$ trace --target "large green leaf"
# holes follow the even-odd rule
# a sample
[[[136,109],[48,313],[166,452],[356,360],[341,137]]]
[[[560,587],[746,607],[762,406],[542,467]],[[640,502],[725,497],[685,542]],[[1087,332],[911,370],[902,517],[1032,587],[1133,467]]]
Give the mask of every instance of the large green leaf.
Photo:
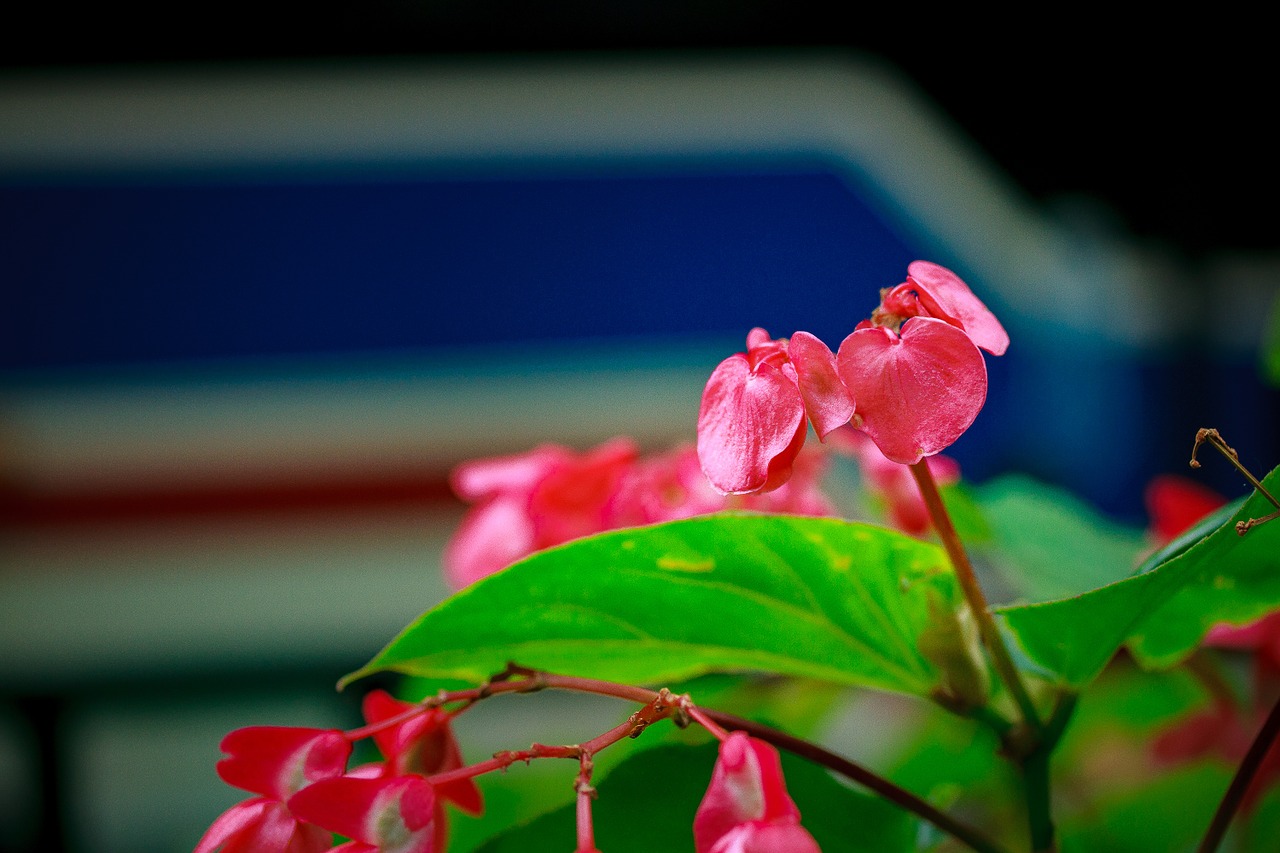
[[[1061,684],[1079,688],[1094,679],[1120,647],[1127,644],[1146,666],[1167,666],[1178,662],[1196,647],[1209,627],[1220,620],[1241,623],[1256,619],[1280,605],[1280,521],[1262,525],[1239,537],[1235,530],[1235,522],[1268,514],[1274,509],[1260,494],[1254,494],[1222,525],[1201,541],[1160,561],[1147,561],[1135,576],[1074,597],[1048,602],[1003,608],[1000,613],[1006,629],[1032,663]],[[1280,471],[1275,469],[1263,483],[1274,494],[1280,484]]]
[[[1069,493],[1021,476],[1009,475],[978,487],[975,497],[991,530],[992,545],[988,558],[1000,573],[1001,589],[987,589],[989,600],[1001,603],[1031,603],[1074,596],[1130,576],[1144,543],[1143,532],[1115,524]]]
[[[952,570],[941,549],[888,529],[830,519],[729,513],[612,532],[542,551],[466,589],[416,620],[353,678],[378,670],[482,680],[511,661],[549,671],[630,683],[658,684],[716,671],[764,671],[927,696],[941,680],[935,665],[919,651],[919,640],[939,607],[956,610],[961,600]]]

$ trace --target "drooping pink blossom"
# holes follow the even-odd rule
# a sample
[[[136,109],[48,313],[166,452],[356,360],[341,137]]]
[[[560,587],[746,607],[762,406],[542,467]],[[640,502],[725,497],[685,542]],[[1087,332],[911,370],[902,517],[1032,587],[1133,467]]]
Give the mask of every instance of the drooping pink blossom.
[[[987,372],[980,348],[998,356],[1006,351],[1010,339],[1001,324],[960,278],[945,268],[924,260],[910,263],[906,282],[882,292],[881,305],[842,342],[836,357],[839,376],[858,405],[851,423],[869,435],[889,460],[910,465],[951,445],[973,423],[986,400]]]
[[[431,708],[414,715],[403,722],[374,730],[372,738],[385,759],[377,768],[376,777],[394,777],[408,775],[428,776],[464,767],[461,751],[450,724],[450,714],[442,708]],[[448,821],[444,803],[449,802],[468,814],[479,815],[483,812],[483,802],[480,790],[472,779],[460,779],[434,787],[436,813],[434,819],[436,849],[443,850],[447,847]],[[402,715],[419,706],[395,698],[385,691],[376,689],[365,695],[363,702],[363,713],[367,723],[374,726]]]
[[[321,853],[331,847],[332,837],[330,832],[295,815],[286,803],[292,795],[314,783],[340,776],[344,771],[352,747],[341,731],[279,726],[256,726],[234,730],[223,739],[221,749],[229,755],[217,764],[218,775],[229,784],[259,795],[234,806],[214,821],[195,849],[195,853]]]
[[[695,815],[694,832],[696,853],[818,853],[819,847],[812,837],[800,824],[800,813],[787,793],[777,749],[740,731],[730,733],[720,744],[719,754],[708,789]]]
[[[364,778],[349,775],[318,782],[295,794],[289,801],[289,808],[301,818],[347,837],[352,841],[333,849],[342,853],[445,853],[438,844],[435,822],[438,811],[435,793],[431,785],[421,776],[413,775]]]
[[[445,576],[455,588],[462,588],[538,550],[607,529],[608,508],[619,481],[636,459],[639,451],[629,438],[616,438],[582,453],[555,445],[544,445],[525,453],[475,460],[457,467],[452,480],[455,491],[462,499],[475,503],[444,550]]]
[[[699,412],[697,449],[702,469],[714,487],[727,494],[749,494],[775,490],[790,477],[794,461],[804,443],[809,422],[821,438],[850,419],[855,405],[836,370],[834,356],[820,340],[802,331],[787,340],[769,338],[767,331],[756,327],[748,334],[746,352],[732,355],[715,368],[704,389]]]

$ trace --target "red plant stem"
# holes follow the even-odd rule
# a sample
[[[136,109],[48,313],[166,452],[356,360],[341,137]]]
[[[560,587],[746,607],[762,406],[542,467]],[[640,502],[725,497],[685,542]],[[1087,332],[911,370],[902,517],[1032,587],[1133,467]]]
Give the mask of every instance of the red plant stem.
[[[590,783],[593,769],[593,763],[589,755],[584,754],[581,758],[579,776],[575,783],[575,789],[577,793],[576,813],[577,823],[577,853],[595,853],[595,844],[592,817],[592,804],[597,792]]]
[[[856,763],[808,741],[767,726],[726,713],[695,706],[686,696],[673,696],[668,690],[656,691],[598,680],[549,674],[509,664],[508,669],[480,688],[440,694],[424,702],[416,712],[451,702],[471,702],[499,693],[517,693],[549,688],[606,695],[645,704],[624,723],[579,746],[548,746],[535,744],[528,750],[498,752],[493,758],[468,766],[432,776],[427,780],[436,785],[504,769],[517,762],[543,758],[585,758],[625,738],[636,736],[649,724],[665,718],[684,714],[723,741],[728,729],[740,730],[827,768],[859,784],[930,823],[979,853],[1005,853],[1001,848],[976,829],[944,813],[922,799]],[[579,796],[578,811],[586,807]]]
[[[691,705],[685,709],[690,717],[701,725],[718,740],[722,742],[728,737],[728,733],[713,719],[711,712],[706,711],[695,706]]]
[[[1228,827],[1255,777],[1258,770],[1280,734],[1280,700],[1271,710],[1237,770],[1198,848],[1198,853],[1211,853],[1218,847],[1226,833]]]
[[[991,656],[996,670],[1016,703],[1025,722],[1036,732],[1043,731],[1043,725],[1018,671],[1004,642],[967,554],[945,507],[925,458],[909,466],[917,483],[933,524],[950,558],[963,593],[978,623],[980,635]]]

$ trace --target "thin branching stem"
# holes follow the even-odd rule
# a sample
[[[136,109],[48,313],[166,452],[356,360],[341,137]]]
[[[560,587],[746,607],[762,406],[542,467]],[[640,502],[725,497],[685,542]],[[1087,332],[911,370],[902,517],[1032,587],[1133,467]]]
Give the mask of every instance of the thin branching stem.
[[[460,703],[466,708],[487,697],[503,693],[528,693],[548,688],[604,695],[639,703],[644,706],[623,723],[581,745],[553,746],[535,744],[528,749],[498,752],[491,759],[428,777],[431,784],[437,785],[504,769],[513,764],[540,758],[586,758],[623,739],[639,735],[651,723],[670,718],[680,725],[696,721],[719,739],[726,737],[725,730],[738,730],[825,767],[866,788],[947,833],[977,853],[1006,853],[1001,847],[978,830],[853,761],[806,740],[734,715],[695,705],[686,694],[678,696],[665,689],[656,691],[595,679],[556,675],[511,664],[479,688],[439,693],[401,715],[376,725],[380,728],[395,725],[429,709]],[[372,734],[372,725],[356,732]]]
[[[1208,444],[1216,450],[1242,474],[1256,491],[1264,496],[1278,510],[1265,516],[1247,519],[1237,523],[1236,528],[1237,534],[1243,536],[1252,528],[1280,517],[1280,503],[1252,473],[1240,462],[1238,452],[1228,445],[1216,429],[1202,428],[1197,431],[1189,465],[1193,468],[1200,468],[1200,463],[1197,458],[1197,453],[1202,444]]]

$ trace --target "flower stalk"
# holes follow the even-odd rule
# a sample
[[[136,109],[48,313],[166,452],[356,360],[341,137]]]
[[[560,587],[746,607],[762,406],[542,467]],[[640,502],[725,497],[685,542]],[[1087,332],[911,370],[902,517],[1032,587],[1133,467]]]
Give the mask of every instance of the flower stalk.
[[[924,459],[909,466],[919,487],[934,526],[949,556],[964,595],[977,621],[980,635],[991,656],[998,675],[1009,691],[1026,725],[1034,732],[1043,732],[1043,726],[1027,689],[1004,642],[972,565],[942,500],[935,481]]]

